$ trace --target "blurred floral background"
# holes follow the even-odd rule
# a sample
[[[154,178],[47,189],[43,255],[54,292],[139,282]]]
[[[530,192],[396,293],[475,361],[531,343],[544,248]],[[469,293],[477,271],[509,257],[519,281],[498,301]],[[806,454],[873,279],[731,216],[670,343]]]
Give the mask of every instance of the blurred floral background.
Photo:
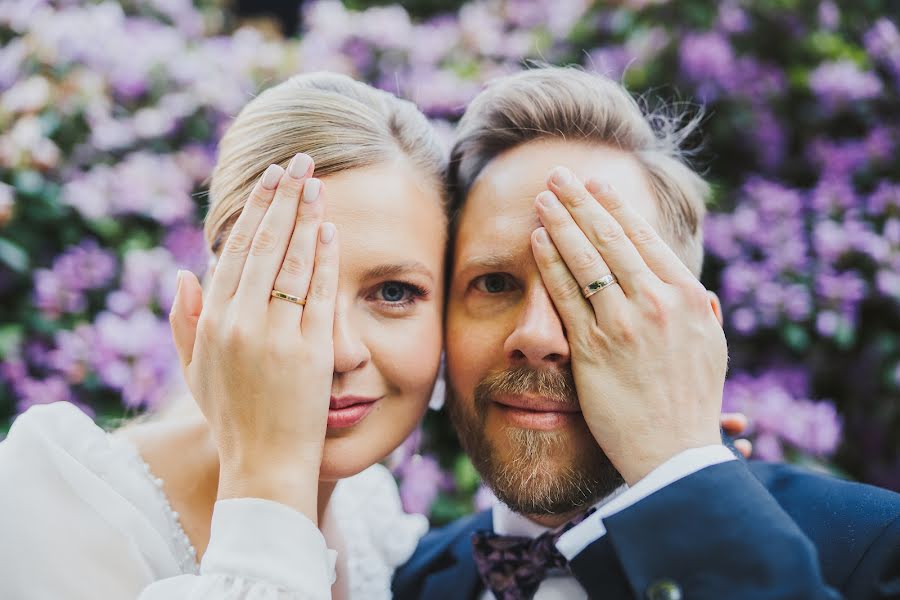
[[[602,4],[579,0],[436,0],[377,6],[361,0],[273,3],[283,15],[273,19],[218,0],[55,1],[9,0],[0,6],[0,438],[15,415],[34,404],[72,400],[104,424],[156,407],[181,387],[167,320],[178,267],[203,275],[207,262],[200,226],[205,210],[204,186],[215,158],[215,143],[232,116],[254,93],[297,72],[326,69],[347,73],[417,102],[448,138],[465,105],[488,79],[526,67],[527,60],[576,65],[620,79],[652,109],[661,100],[708,114],[692,159],[716,186],[706,227],[708,256],[703,282],[722,297],[732,358],[725,407],[749,414],[757,458],[805,463],[843,476],[900,490],[900,9],[892,0],[823,1],[791,0],[624,0]],[[430,411],[423,427],[391,459],[406,507],[444,522],[490,501],[441,411]]]

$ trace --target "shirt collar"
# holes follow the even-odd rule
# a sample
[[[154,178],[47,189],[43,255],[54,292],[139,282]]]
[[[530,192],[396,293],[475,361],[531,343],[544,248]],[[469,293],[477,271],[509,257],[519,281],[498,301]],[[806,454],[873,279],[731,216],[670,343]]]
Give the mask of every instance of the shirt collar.
[[[550,529],[532,521],[526,517],[514,512],[506,505],[498,501],[493,507],[492,514],[493,529],[496,534],[535,538]],[[627,483],[618,488],[592,506],[597,509],[608,503],[628,489]]]

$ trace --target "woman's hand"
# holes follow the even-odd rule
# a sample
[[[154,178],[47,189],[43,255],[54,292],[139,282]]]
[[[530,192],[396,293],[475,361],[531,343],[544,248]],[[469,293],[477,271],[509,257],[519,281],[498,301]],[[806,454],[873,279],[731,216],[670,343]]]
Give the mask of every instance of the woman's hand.
[[[626,198],[621,198],[610,187],[592,180],[585,186],[566,168],[556,168],[547,181],[548,189],[537,196],[536,207],[543,226],[532,235],[532,248],[544,282],[566,328],[572,359],[572,368],[584,417],[597,442],[630,486],[657,467],[685,449],[721,444],[719,420],[727,361],[726,341],[706,290]],[[588,285],[612,274],[618,282],[598,289],[586,299],[583,292]]]
[[[185,380],[209,423],[220,454],[219,499],[238,497],[262,497],[295,507],[316,523],[318,478],[326,427],[333,371],[333,319],[338,276],[338,246],[334,224],[323,222],[322,182],[310,177],[314,165],[309,156],[297,154],[286,170],[272,164],[258,181],[222,249],[205,298],[196,276],[182,271],[170,320]],[[307,300],[305,306],[271,296],[273,289]]]

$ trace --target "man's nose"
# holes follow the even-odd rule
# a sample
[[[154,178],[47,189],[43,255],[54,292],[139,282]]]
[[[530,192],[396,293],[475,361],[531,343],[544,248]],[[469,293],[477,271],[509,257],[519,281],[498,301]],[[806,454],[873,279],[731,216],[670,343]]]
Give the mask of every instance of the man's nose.
[[[542,283],[529,287],[514,328],[504,344],[504,352],[511,366],[526,366],[537,369],[568,365],[570,358],[570,352],[564,328],[546,289]]]

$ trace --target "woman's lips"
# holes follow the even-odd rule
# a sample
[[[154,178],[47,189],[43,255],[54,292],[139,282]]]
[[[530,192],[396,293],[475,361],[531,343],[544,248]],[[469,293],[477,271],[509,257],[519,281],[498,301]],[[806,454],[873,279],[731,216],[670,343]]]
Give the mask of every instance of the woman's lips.
[[[332,396],[330,403],[327,421],[327,428],[346,428],[354,426],[364,419],[374,407],[379,397],[372,398],[353,396],[346,396],[338,398]]]

